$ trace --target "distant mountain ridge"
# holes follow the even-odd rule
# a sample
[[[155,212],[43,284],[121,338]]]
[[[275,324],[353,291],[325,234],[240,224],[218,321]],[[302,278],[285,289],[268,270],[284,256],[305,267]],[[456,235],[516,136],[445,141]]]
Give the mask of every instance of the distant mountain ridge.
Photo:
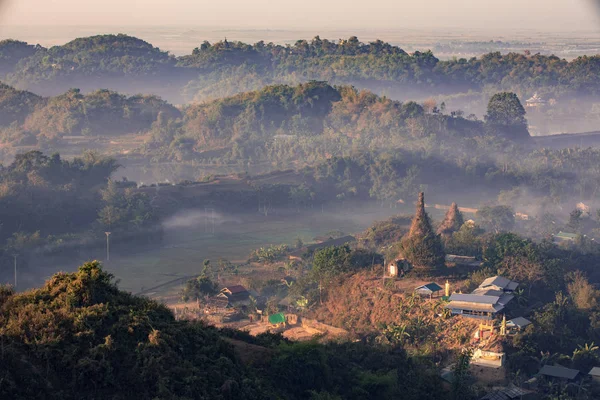
[[[406,97],[416,92],[426,95],[480,90],[491,85],[497,89],[529,92],[541,89],[585,95],[600,95],[600,56],[583,56],[569,62],[558,57],[524,53],[490,53],[477,58],[440,61],[431,51],[408,53],[399,47],[378,40],[363,44],[355,36],[336,42],[316,37],[311,40],[298,40],[295,44],[284,46],[260,41],[252,45],[240,42],[223,40],[212,44],[204,41],[190,55],[175,57],[140,39],[126,35],[101,35],[76,39],[64,45],[46,48],[12,40],[0,41],[0,79],[20,89],[27,89],[43,95],[56,95],[76,86],[85,92],[106,88],[127,93],[154,93],[175,103],[189,102],[230,95],[243,91],[256,90],[266,85],[280,83],[294,84],[312,80],[325,80],[335,84],[349,84],[379,93],[386,92]]]

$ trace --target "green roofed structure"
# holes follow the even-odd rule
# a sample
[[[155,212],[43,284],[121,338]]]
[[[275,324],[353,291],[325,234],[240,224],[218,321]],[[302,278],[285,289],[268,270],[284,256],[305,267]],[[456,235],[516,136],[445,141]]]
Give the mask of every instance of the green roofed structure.
[[[285,315],[282,313],[276,313],[278,314],[273,314],[268,317],[268,320],[270,324],[274,325],[285,324],[286,320]]]
[[[571,233],[565,232],[560,231],[560,232],[554,235],[554,242],[571,241],[575,241],[579,235],[575,233]]]
[[[420,286],[415,289],[415,292],[421,295],[426,295],[430,297],[431,298],[435,294],[443,290],[443,288],[437,284],[432,282],[425,285]]]

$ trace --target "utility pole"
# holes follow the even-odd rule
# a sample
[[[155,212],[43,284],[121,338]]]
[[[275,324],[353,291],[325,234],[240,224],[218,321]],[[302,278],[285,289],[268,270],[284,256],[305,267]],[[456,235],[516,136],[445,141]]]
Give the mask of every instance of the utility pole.
[[[211,207],[205,207],[205,233],[210,233],[213,237],[215,233],[215,219],[216,221],[215,209]]]
[[[110,259],[110,253],[109,248],[110,250],[109,243],[109,237],[111,233],[112,232],[105,232],[106,236],[106,261],[109,261]]]
[[[16,291],[17,285],[17,259],[18,255],[16,254],[13,255],[14,259],[14,287]]]

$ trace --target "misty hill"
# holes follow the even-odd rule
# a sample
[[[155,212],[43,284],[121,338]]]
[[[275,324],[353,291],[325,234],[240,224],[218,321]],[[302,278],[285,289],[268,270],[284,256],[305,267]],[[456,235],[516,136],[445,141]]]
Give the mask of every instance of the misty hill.
[[[343,154],[351,149],[353,143],[358,148],[368,146],[369,141],[377,148],[411,147],[425,138],[435,136],[446,139],[471,137],[483,134],[484,123],[472,117],[464,118],[461,113],[442,114],[434,102],[423,105],[413,102],[404,103],[346,86],[332,86],[324,82],[312,81],[297,86],[277,85],[269,86],[259,90],[186,107],[181,120],[172,120],[170,124],[165,120],[153,127],[152,140],[145,153],[164,159],[187,160],[196,157],[216,157],[211,153],[207,155],[206,151],[220,149],[221,161],[237,162],[246,159],[259,162],[281,156],[289,161],[323,159],[334,154]]]
[[[293,87],[285,85],[268,86],[258,91],[245,93],[203,104],[190,106],[186,109],[184,117],[184,130],[194,137],[198,138],[198,142],[209,143],[214,140],[227,143],[232,140],[247,140],[254,136],[261,133],[273,135],[278,132],[301,132],[307,135],[316,135],[322,133],[324,119],[330,113],[334,102],[341,100],[339,91],[324,82],[311,82]]]
[[[112,136],[149,130],[159,116],[175,119],[180,117],[179,110],[158,97],[151,95],[137,95],[129,97],[109,90],[99,90],[83,95],[79,89],[72,89],[65,93],[55,97],[45,98],[26,91],[18,90],[0,83],[0,128],[10,127],[12,129],[5,130],[4,141],[18,144],[25,138],[35,143],[36,139],[52,140],[58,139],[64,135]]]
[[[358,343],[326,344],[288,342],[278,335],[264,334],[254,338],[245,333],[232,331],[220,331],[197,322],[177,321],[166,307],[146,298],[134,296],[118,289],[111,275],[102,270],[97,261],[83,264],[76,273],[57,273],[41,288],[18,294],[6,287],[0,287],[0,339],[2,343],[0,370],[0,398],[92,399],[142,399],[157,398],[190,399],[325,399],[336,398],[359,399],[391,399],[400,397],[415,400],[433,394],[440,399],[450,398],[437,384],[432,371],[408,358],[403,350],[369,346]]]
[[[0,82],[0,127],[8,126],[15,122],[20,124],[24,122],[27,117],[35,111],[38,106],[44,103],[44,99],[41,97],[33,93],[25,91],[17,90],[10,86],[4,84]]]
[[[279,83],[298,83],[310,80],[326,80],[336,84],[348,84],[401,98],[483,90],[487,85],[499,90],[510,90],[531,94],[538,89],[562,96],[568,93],[580,95],[598,95],[600,91],[599,81],[600,60],[598,56],[583,56],[569,62],[558,57],[515,53],[502,54],[495,52],[476,58],[441,61],[430,51],[407,53],[399,47],[378,40],[370,43],[362,43],[355,36],[335,42],[317,37],[311,40],[298,40],[295,44],[284,46],[260,41],[254,45],[225,40],[212,44],[205,41],[189,55],[176,58],[144,41],[125,35],[104,35],[77,39],[62,46],[56,46],[49,49],[36,48],[12,41],[0,46],[0,60],[5,59],[6,81],[12,85],[46,95],[55,95],[72,87],[79,87],[84,91],[105,88],[131,93],[154,93],[176,102],[220,97]],[[15,66],[14,60],[20,60]]]
[[[14,71],[16,65],[23,59],[31,56],[39,50],[45,50],[40,46],[36,46],[20,41],[8,39],[0,41],[0,77]]]
[[[158,87],[163,94],[174,83],[178,83],[180,74],[174,72],[175,58],[142,40],[125,35],[102,35],[76,39],[62,46],[55,46],[48,49],[40,48],[28,57],[22,57],[12,71],[5,77],[9,83],[18,87],[32,90],[43,95],[54,95],[74,87],[78,87],[85,91],[107,88],[118,89],[131,93],[143,92],[152,94]]]

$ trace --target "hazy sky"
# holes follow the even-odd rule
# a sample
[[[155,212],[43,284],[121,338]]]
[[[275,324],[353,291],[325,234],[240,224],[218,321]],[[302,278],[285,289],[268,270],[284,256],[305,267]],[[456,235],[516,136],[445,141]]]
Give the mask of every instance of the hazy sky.
[[[0,25],[188,25],[209,27],[271,28],[275,29],[314,28],[382,29],[416,27],[422,28],[459,26],[466,28],[505,30],[529,28],[546,31],[593,30],[600,28],[596,0],[367,0],[306,0],[300,1],[280,0],[102,0],[0,0]]]

